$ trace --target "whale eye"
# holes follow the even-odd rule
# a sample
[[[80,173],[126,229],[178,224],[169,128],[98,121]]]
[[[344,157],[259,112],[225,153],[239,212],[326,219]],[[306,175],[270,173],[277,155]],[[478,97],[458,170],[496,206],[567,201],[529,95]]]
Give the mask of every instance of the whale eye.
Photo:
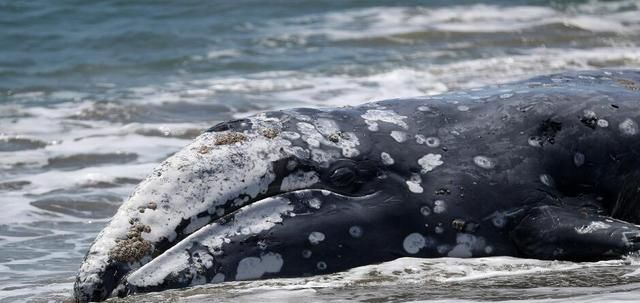
[[[342,166],[344,167],[339,167],[335,169],[330,173],[329,178],[330,182],[335,186],[342,187],[350,185],[356,180],[357,175],[355,170],[350,166]]]
[[[225,122],[222,122],[206,130],[206,132],[219,132],[231,130],[241,130],[249,128],[251,124],[250,120],[246,119],[236,119],[238,120],[233,120]]]

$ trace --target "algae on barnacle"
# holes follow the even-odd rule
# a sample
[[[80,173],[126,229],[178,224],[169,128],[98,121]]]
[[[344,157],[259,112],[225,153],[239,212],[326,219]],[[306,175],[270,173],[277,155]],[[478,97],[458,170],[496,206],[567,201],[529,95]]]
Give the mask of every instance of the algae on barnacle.
[[[342,139],[348,140],[350,139],[348,134],[340,131],[338,131],[333,133],[332,133],[327,136],[328,140],[335,143],[339,142]]]
[[[132,225],[127,233],[127,239],[117,239],[116,244],[109,252],[110,257],[117,262],[132,262],[137,261],[149,253],[152,248],[152,246],[150,242],[142,238],[142,233],[144,232],[148,233],[151,231],[150,226],[138,223]]]
[[[215,145],[228,145],[236,143],[245,141],[246,140],[246,136],[242,133],[236,132],[230,132],[226,133],[218,134],[216,137]]]
[[[280,132],[276,129],[272,128],[263,128],[259,130],[260,134],[267,138],[272,139],[276,137],[279,133]]]
[[[198,149],[198,152],[201,154],[207,154],[211,149],[211,147],[204,145],[202,146]]]

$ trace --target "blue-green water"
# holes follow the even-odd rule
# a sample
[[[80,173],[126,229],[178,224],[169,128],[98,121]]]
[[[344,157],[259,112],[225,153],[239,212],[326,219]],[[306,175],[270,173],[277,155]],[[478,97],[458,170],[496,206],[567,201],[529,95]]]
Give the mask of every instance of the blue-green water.
[[[522,79],[534,75],[568,70],[607,67],[640,68],[640,1],[269,1],[12,1],[0,0],[0,214],[0,302],[53,301],[65,299],[70,293],[74,275],[90,242],[135,186],[157,163],[189,142],[202,129],[222,120],[265,110],[297,106],[330,106],[356,104],[379,99],[414,96]],[[485,260],[395,263],[385,265],[382,277],[357,272],[318,279],[232,285],[171,293],[165,297],[144,296],[136,299],[160,303],[163,299],[197,301],[330,301],[519,300],[560,300],[569,297],[588,302],[635,300],[639,294],[638,261],[580,264],[498,259]],[[392,273],[410,266],[420,267],[420,275],[397,277]]]

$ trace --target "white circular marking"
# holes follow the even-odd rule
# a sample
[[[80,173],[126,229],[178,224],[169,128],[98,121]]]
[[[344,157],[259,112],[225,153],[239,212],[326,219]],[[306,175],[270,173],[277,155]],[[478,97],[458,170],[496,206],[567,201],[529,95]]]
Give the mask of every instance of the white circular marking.
[[[431,210],[428,206],[424,206],[420,208],[420,211],[423,216],[429,216],[431,214]]]
[[[317,262],[317,269],[321,270],[325,270],[327,269],[327,265],[324,261],[321,261]]]
[[[495,249],[491,246],[486,246],[484,249],[485,253],[488,254],[492,254],[494,250]]]
[[[430,111],[430,108],[427,106],[421,106],[417,107],[418,112],[419,111],[424,111],[422,112],[429,111]]]
[[[439,146],[440,144],[440,139],[435,137],[428,137],[425,142],[427,146],[432,147],[434,148]]]
[[[629,118],[627,118],[627,119],[620,123],[619,126],[619,130],[625,135],[633,135],[637,134],[638,130],[638,126],[635,121]]]
[[[425,144],[430,147],[438,147],[440,143],[440,141],[438,138],[434,137],[425,137],[424,135],[418,134],[419,135],[415,135],[417,145],[418,144]]]
[[[600,127],[605,128],[609,126],[609,122],[606,120],[602,119],[598,119],[597,121],[597,125]]]
[[[506,219],[504,214],[502,213],[497,213],[492,219],[492,221],[493,225],[499,228],[500,228],[504,227],[506,223]]]
[[[456,108],[460,111],[464,111],[463,112],[469,111],[469,107],[464,105],[460,105]]]
[[[316,245],[325,240],[325,236],[323,233],[319,232],[313,232],[309,234],[308,239],[311,244]]]
[[[473,158],[474,163],[478,166],[485,169],[491,169],[495,167],[495,165],[496,165],[494,160],[485,156],[479,155]]]
[[[355,238],[359,238],[363,235],[363,231],[361,227],[357,226],[351,226],[349,230],[350,235]]]
[[[403,247],[407,253],[411,254],[415,254],[419,252],[425,245],[426,243],[425,239],[421,234],[417,233],[413,233],[411,234],[410,234],[406,237],[405,238],[403,242]]]
[[[302,251],[302,257],[306,259],[310,258],[312,256],[312,252],[309,250],[306,249]]]
[[[394,164],[394,160],[388,153],[384,152],[382,152],[381,155],[381,159],[383,164],[386,165],[392,165]]]
[[[434,229],[437,234],[442,234],[444,232],[444,228],[441,226],[436,226],[435,229]]]
[[[433,212],[438,214],[442,213],[446,211],[446,206],[445,201],[441,200],[436,200],[434,203]]]

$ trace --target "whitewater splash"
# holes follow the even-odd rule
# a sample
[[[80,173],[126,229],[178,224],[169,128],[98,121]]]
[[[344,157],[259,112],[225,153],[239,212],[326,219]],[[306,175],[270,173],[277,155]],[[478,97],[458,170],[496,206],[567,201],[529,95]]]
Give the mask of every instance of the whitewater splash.
[[[469,302],[488,301],[506,302],[527,300],[527,302],[547,302],[586,301],[601,302],[610,299],[614,302],[618,300],[635,300],[634,292],[640,291],[640,277],[636,274],[628,276],[640,267],[640,259],[633,257],[621,260],[580,263],[523,259],[504,257],[492,257],[476,259],[459,259],[451,258],[429,259],[403,258],[382,264],[359,267],[340,273],[306,278],[278,279],[217,284],[131,296],[123,299],[111,299],[110,302],[164,302],[168,301],[192,302],[341,302],[386,302],[391,301],[414,302]],[[550,295],[557,299],[547,299]]]

